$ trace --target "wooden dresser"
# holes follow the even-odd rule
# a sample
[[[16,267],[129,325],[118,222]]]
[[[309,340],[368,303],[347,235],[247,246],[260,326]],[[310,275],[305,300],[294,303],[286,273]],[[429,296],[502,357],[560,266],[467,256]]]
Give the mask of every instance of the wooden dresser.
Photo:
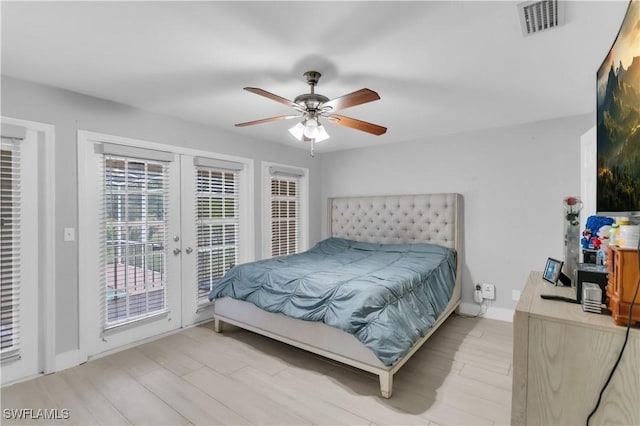
[[[581,305],[541,299],[540,294],[554,294],[575,299],[575,290],[570,287],[556,287],[542,279],[542,272],[531,272],[515,311],[513,329],[513,356],[512,425],[584,425],[587,417],[595,405],[601,388],[604,384],[614,364],[623,343],[626,328],[615,325],[611,316],[583,312]],[[599,409],[591,420],[591,425],[640,425],[640,326],[631,328],[628,344],[623,358],[604,395]]]
[[[608,273],[608,283],[607,287],[608,309],[611,311],[614,322],[618,325],[626,325],[629,319],[631,303],[636,290],[640,276],[638,262],[639,254],[637,249],[622,248],[615,246],[608,246],[608,253],[607,263]],[[631,315],[632,324],[640,323],[640,290],[637,294]]]

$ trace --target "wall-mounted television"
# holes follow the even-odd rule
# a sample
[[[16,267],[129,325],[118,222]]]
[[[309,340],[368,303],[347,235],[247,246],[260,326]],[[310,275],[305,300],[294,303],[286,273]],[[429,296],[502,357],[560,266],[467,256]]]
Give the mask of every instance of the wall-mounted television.
[[[597,181],[596,210],[599,214],[613,216],[640,216],[640,0],[631,0],[617,36],[612,46],[597,73]]]

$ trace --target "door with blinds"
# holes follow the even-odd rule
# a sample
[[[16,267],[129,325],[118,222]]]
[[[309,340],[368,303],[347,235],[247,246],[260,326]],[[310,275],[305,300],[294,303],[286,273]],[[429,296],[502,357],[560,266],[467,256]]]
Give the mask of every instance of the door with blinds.
[[[238,263],[240,258],[241,174],[244,167],[242,163],[199,156],[190,156],[182,155],[182,205],[186,211],[194,212],[189,221],[183,220],[182,232],[186,241],[193,243],[186,246],[182,274],[183,290],[182,294],[183,306],[183,324],[192,324],[213,318],[213,311],[208,295],[214,286],[232,266]]]
[[[89,175],[80,191],[81,205],[80,223],[83,234],[80,251],[81,285],[86,295],[81,324],[82,344],[88,357],[205,320],[213,316],[213,308],[207,297],[210,290],[229,268],[238,263],[240,222],[240,177],[244,164],[182,153],[172,147],[80,132],[79,151],[84,174]]]
[[[38,306],[39,289],[38,280],[39,255],[38,250],[38,219],[36,214],[38,210],[37,183],[37,168],[28,166],[37,163],[37,131],[20,127],[3,124],[0,147],[0,326],[2,385],[41,372],[41,363],[38,357],[40,350],[38,341],[40,313]]]
[[[89,357],[142,339],[180,328],[180,259],[172,252],[180,248],[180,170],[177,156],[171,152],[113,143],[108,139],[89,136],[79,132],[80,263],[81,345]]]

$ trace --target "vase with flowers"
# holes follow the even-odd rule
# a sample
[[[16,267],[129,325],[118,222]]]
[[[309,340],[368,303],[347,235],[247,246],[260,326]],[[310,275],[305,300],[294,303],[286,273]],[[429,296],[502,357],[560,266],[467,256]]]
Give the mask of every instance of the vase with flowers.
[[[581,234],[580,229],[579,217],[583,204],[579,197],[573,196],[564,197],[563,203],[564,213],[564,261],[565,273],[571,280],[573,287],[576,283],[576,273],[579,259],[580,239]]]

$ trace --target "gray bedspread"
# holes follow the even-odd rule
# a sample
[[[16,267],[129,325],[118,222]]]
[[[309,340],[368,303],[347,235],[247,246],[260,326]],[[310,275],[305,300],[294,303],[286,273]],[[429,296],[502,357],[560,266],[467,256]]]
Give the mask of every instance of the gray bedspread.
[[[375,244],[358,242],[337,238],[330,238],[320,242],[310,250],[299,254],[274,258],[235,266],[214,287],[209,296],[210,300],[226,296],[250,302],[265,310],[304,320],[320,321],[354,335],[386,365],[391,365],[410,350],[414,343],[428,331],[450,300],[455,283],[456,265],[456,250],[430,244]]]

